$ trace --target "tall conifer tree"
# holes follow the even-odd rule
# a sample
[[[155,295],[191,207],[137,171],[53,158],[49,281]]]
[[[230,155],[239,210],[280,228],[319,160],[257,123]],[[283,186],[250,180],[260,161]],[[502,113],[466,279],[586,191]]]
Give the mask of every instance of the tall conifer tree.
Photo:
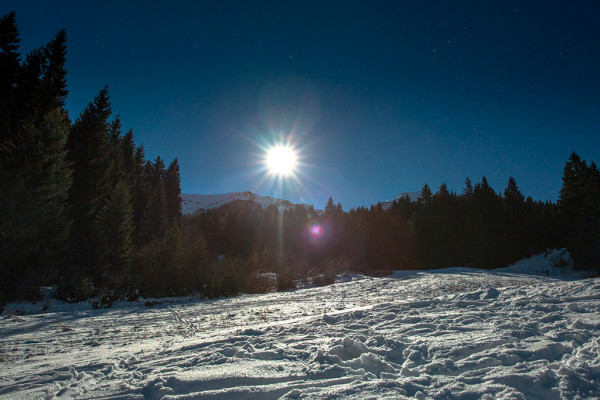
[[[163,236],[168,226],[167,205],[164,183],[160,182],[152,188],[152,191],[149,199],[141,222],[142,241],[145,245],[155,240],[160,240]]]
[[[21,67],[18,55],[18,33],[16,29],[15,16],[12,12],[0,20],[0,90],[5,94],[0,97],[0,102],[6,106],[1,109],[0,136],[0,254],[0,268],[8,278],[2,282],[14,288],[50,283],[60,268],[69,228],[69,221],[65,213],[66,209],[67,192],[71,181],[71,172],[66,157],[65,145],[70,123],[63,101],[66,94],[66,82],[50,81],[44,84],[44,79],[51,75],[47,67],[51,64],[55,70],[66,74],[64,58],[50,59],[54,52],[45,53],[42,49],[33,50]],[[65,35],[61,44],[65,53]]]
[[[577,267],[600,271],[600,173],[593,161],[589,167],[574,151],[564,166],[563,183],[559,196],[559,205],[567,242],[567,246]]]
[[[66,213],[68,189],[71,181],[71,170],[66,159],[65,144],[69,127],[67,118],[64,111],[58,108],[48,113],[42,125],[38,127],[29,121],[23,126],[18,147],[13,148],[10,154],[2,154],[10,158],[10,167],[0,169],[0,191],[2,195],[0,201],[0,263],[5,275],[3,282],[14,289],[21,285],[30,286],[50,283],[56,276],[61,266],[70,224]]]
[[[15,128],[17,115],[16,104],[16,97],[17,83],[21,67],[20,64],[20,55],[18,51],[20,40],[16,22],[16,17],[14,11],[0,18],[0,146],[6,145],[6,141],[11,135]]]
[[[109,274],[109,280],[115,276],[126,273],[129,271],[133,246],[133,212],[129,190],[124,182],[120,182],[115,186],[110,195],[106,200],[104,206],[100,209],[96,218],[96,230],[100,236],[99,245],[96,251],[101,262],[96,274]]]
[[[67,38],[65,30],[61,30],[57,34],[43,49],[44,56],[47,60],[43,76],[43,84],[45,99],[44,97],[45,107],[51,109],[57,107],[64,107],[66,103],[66,98],[68,93],[66,80],[67,72],[65,67],[67,50],[66,43]]]
[[[168,221],[171,222],[175,221],[179,222],[181,218],[182,214],[181,201],[182,203],[180,183],[181,178],[180,177],[179,166],[176,158],[169,166],[166,171],[164,178],[167,205]]]
[[[93,260],[96,235],[93,228],[99,210],[104,204],[106,198],[111,191],[111,171],[112,165],[110,149],[108,141],[109,124],[108,120],[112,111],[106,86],[85,109],[75,122],[68,139],[69,158],[74,167],[73,184],[69,193],[73,223],[72,236],[72,241],[75,247],[74,261],[82,265],[89,265]]]
[[[421,190],[417,202],[420,204],[428,204],[432,199],[433,194],[428,184],[425,184]]]

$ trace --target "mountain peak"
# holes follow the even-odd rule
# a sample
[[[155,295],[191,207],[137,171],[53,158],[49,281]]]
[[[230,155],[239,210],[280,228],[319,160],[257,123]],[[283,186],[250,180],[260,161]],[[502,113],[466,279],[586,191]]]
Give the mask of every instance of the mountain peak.
[[[406,198],[410,199],[410,201],[417,201],[421,194],[421,191],[417,191],[415,192],[404,192],[395,197],[394,199],[386,201],[381,203],[383,208],[387,209],[391,207],[393,202],[401,199]]]
[[[187,215],[205,211],[209,209],[216,208],[228,203],[238,200],[249,200],[258,203],[264,208],[274,204],[281,210],[292,208],[294,204],[288,200],[280,199],[267,196],[261,196],[250,191],[234,192],[222,194],[207,195],[197,194],[182,194],[182,211],[184,215]]]

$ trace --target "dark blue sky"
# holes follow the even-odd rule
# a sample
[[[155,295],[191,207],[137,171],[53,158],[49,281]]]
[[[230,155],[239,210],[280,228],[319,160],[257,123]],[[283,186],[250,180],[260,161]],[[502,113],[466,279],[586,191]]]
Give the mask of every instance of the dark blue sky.
[[[461,192],[466,175],[476,182],[484,175],[497,191],[503,191],[509,176],[514,176],[523,192],[538,200],[556,200],[561,185],[562,167],[573,150],[585,159],[600,162],[600,4],[592,1],[496,1],[397,1],[385,2],[281,1],[265,2],[63,1],[59,2],[8,0],[1,4],[2,15],[16,10],[23,53],[46,43],[61,28],[68,30],[68,109],[73,120],[105,84],[109,86],[114,112],[120,114],[125,128],[133,128],[137,144],[144,144],[148,158],[180,159],[183,193],[211,194],[245,190],[312,203],[321,209],[330,195],[347,209],[393,198],[401,192],[418,190],[427,182],[435,192],[443,181],[453,190]],[[262,148],[280,134],[291,134],[301,152],[302,164],[298,172],[301,183],[284,181],[283,193],[257,170]]]

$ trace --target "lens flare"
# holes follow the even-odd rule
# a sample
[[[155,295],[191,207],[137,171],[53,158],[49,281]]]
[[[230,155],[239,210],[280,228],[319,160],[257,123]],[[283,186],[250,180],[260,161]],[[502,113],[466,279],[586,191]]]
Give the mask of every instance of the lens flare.
[[[323,227],[320,225],[316,224],[312,226],[311,226],[309,230],[311,237],[316,238],[321,237],[323,234]]]
[[[308,237],[312,243],[318,243],[322,242],[325,238],[326,234],[326,226],[322,224],[317,221],[312,221],[308,223],[307,228]]]

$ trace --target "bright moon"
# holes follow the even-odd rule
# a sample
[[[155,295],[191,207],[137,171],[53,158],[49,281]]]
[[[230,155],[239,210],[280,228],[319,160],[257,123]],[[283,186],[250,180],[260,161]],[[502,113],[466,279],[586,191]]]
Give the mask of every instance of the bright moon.
[[[293,173],[296,166],[297,156],[293,148],[288,145],[277,145],[267,151],[266,160],[266,164],[269,171],[272,175],[287,176]]]

